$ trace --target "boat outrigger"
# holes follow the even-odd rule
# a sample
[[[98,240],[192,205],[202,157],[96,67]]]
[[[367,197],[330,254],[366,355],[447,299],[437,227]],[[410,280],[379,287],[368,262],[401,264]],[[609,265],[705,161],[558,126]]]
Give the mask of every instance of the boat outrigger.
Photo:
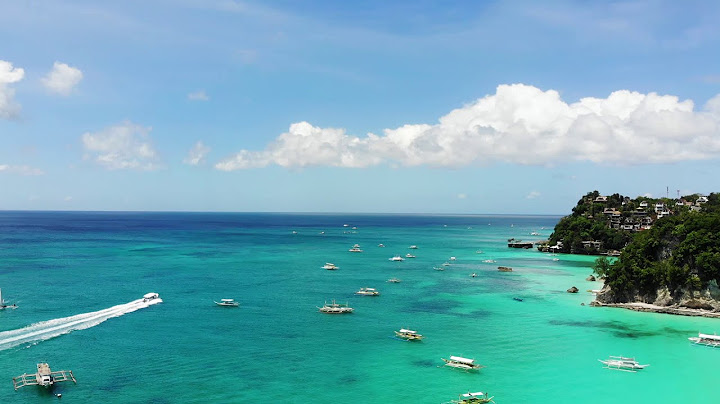
[[[333,299],[331,303],[325,302],[323,307],[318,307],[319,311],[323,313],[330,314],[347,314],[351,313],[355,310],[347,304],[341,304],[337,303]]]
[[[363,287],[355,293],[356,295],[371,296],[379,296],[380,294],[381,293],[374,288],[369,288]]]
[[[649,366],[649,364],[642,365],[633,358],[618,356],[611,356],[606,360],[598,360],[605,365],[604,368],[633,372],[635,372]]]
[[[702,345],[714,348],[720,347],[720,336],[716,335],[698,333],[698,337],[692,337],[688,338],[691,342],[698,345]]]
[[[47,363],[37,363],[37,373],[33,374],[28,374],[26,373],[13,378],[13,382],[15,390],[21,387],[32,385],[38,385],[44,387],[49,387],[58,382],[71,381],[77,383],[71,370],[52,371]]]
[[[14,304],[9,305],[2,297],[2,291],[0,288],[0,309],[11,308],[17,308],[17,306],[18,305]]]
[[[219,306],[228,307],[237,307],[239,306],[239,302],[238,302],[233,299],[221,299],[221,301],[220,302],[214,301],[215,304]]]
[[[445,366],[466,370],[478,370],[485,366],[478,364],[476,364],[474,359],[467,358],[455,356],[450,356],[449,359],[441,358],[446,363]]]
[[[457,400],[450,401],[454,404],[479,404],[494,403],[493,398],[495,397],[488,397],[488,394],[483,392],[467,392],[469,393],[460,394]]]
[[[402,328],[398,331],[394,331],[395,335],[399,338],[408,341],[421,341],[424,337],[416,331]]]

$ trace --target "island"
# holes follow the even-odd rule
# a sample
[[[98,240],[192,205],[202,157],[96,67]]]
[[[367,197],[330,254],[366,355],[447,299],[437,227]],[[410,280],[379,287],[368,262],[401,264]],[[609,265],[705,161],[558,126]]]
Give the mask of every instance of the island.
[[[720,213],[720,194],[679,196],[675,199],[640,197],[633,199],[617,194],[604,196],[595,191],[585,195],[573,210],[572,214],[561,219],[547,243],[537,247],[542,251],[600,255],[593,267],[594,272],[605,282],[592,305],[622,307],[635,310],[712,317],[720,317]]]

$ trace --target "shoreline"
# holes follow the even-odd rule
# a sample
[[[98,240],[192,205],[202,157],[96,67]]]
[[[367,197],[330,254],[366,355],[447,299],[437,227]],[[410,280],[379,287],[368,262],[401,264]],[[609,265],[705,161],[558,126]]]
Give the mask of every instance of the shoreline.
[[[717,312],[700,309],[695,309],[672,306],[661,306],[645,303],[636,302],[630,303],[601,303],[596,300],[590,303],[590,306],[597,307],[609,307],[622,308],[642,312],[649,312],[665,314],[700,317],[715,318],[720,318],[720,312]]]

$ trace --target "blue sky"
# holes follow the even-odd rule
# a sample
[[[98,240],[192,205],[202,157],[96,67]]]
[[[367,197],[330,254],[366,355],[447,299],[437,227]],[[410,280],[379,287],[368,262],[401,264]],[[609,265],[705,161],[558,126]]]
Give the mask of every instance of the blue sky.
[[[720,134],[720,3],[709,1],[549,1],[444,1],[297,2],[293,1],[168,0],[110,2],[0,0],[0,209],[249,211],[566,214],[587,191],[657,196],[717,192]]]

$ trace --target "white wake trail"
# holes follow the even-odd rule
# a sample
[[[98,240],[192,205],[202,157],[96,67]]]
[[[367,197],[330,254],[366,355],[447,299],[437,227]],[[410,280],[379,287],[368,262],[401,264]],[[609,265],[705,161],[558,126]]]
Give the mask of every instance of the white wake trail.
[[[28,343],[41,341],[56,337],[77,330],[86,329],[97,325],[105,321],[110,318],[117,317],[156,304],[161,303],[163,300],[158,297],[153,299],[138,299],[128,303],[118,305],[105,309],[94,312],[80,314],[68,317],[50,320],[37,323],[19,329],[0,332],[0,351],[8,349],[16,346]]]

